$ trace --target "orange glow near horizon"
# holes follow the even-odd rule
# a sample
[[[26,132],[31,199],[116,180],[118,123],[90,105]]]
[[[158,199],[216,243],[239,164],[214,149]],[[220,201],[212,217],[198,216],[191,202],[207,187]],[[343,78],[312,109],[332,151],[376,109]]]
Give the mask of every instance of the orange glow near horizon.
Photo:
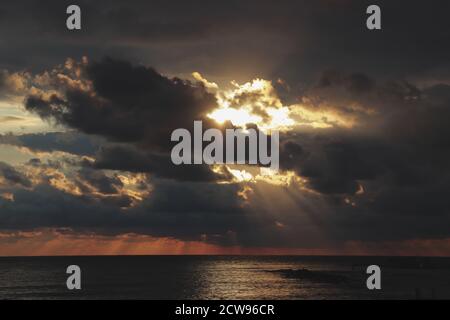
[[[312,248],[270,248],[266,247],[252,248],[237,246],[221,246],[199,241],[182,241],[177,239],[133,234],[125,234],[114,236],[104,236],[89,234],[80,234],[59,232],[52,230],[43,230],[26,232],[22,231],[10,233],[0,233],[0,256],[54,256],[99,255],[378,255],[419,256],[449,256],[450,248],[450,238],[444,239],[423,239],[375,243],[365,243],[357,241],[349,242],[336,249]]]

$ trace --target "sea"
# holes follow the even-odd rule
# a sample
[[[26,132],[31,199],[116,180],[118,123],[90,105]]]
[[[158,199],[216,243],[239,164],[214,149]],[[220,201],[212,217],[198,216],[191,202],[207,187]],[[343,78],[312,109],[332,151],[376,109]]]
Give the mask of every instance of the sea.
[[[67,256],[59,257],[0,257],[0,300],[33,299],[156,299],[184,300],[215,299],[219,300],[236,299],[254,300],[267,299],[273,300],[322,299],[450,299],[450,258],[422,257],[382,257],[314,256]],[[81,290],[69,290],[66,285],[67,278],[71,275],[65,272],[70,265],[78,265],[81,271]],[[369,290],[367,286],[367,268],[370,264],[380,266],[380,289]]]

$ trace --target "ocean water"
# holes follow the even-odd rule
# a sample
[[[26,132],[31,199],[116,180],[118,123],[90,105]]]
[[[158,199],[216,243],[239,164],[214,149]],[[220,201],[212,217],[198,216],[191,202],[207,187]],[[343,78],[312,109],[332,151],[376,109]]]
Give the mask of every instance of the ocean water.
[[[249,256],[90,256],[86,257],[0,257],[0,299],[450,299],[450,258],[364,257]],[[366,286],[366,266],[377,263],[381,268],[381,290],[368,290]],[[66,287],[66,267],[73,264],[80,266],[82,289],[70,291]]]

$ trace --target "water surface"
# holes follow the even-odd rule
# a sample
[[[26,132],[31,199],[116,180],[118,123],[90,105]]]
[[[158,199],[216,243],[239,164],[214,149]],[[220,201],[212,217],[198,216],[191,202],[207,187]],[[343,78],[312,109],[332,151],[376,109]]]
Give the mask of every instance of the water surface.
[[[91,256],[87,257],[0,257],[0,299],[403,299],[426,298],[450,298],[450,258],[349,257],[253,256]],[[382,290],[373,291],[367,290],[365,268],[373,263],[382,267]],[[69,291],[66,287],[66,267],[73,264],[79,265],[82,271],[82,289],[78,291]]]

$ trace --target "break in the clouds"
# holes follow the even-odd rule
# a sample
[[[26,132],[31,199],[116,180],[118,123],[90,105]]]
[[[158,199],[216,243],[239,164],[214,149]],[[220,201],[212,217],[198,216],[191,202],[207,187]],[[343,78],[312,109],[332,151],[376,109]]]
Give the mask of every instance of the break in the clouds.
[[[126,234],[204,242],[221,246],[296,248],[337,250],[355,243],[364,248],[405,243],[418,243],[450,238],[449,189],[450,134],[449,35],[444,12],[404,1],[379,3],[383,10],[383,30],[372,33],[365,28],[365,1],[295,1],[278,5],[263,1],[202,2],[173,4],[151,1],[79,3],[83,11],[83,28],[79,33],[64,30],[65,2],[24,2],[32,11],[21,10],[24,4],[20,1],[0,5],[0,23],[10,27],[1,29],[0,56],[0,123],[14,129],[0,134],[0,229],[13,234],[22,230],[70,230],[75,234],[93,234],[99,237],[119,237]],[[170,161],[170,133],[177,128],[192,129],[194,119],[204,121],[205,127],[225,128],[232,127],[280,130],[280,172],[262,176],[259,166],[204,165],[176,166]],[[6,162],[6,152],[13,149],[21,154],[22,160]],[[31,120],[46,123],[46,130],[26,130]],[[21,122],[24,130],[9,125]]]

